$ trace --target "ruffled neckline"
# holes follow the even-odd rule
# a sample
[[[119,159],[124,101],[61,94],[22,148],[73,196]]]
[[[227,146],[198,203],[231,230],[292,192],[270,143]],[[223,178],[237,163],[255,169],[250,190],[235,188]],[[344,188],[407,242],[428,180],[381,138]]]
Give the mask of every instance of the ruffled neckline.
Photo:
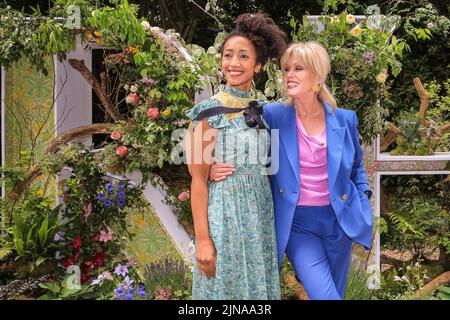
[[[234,87],[227,86],[222,84],[220,87],[220,90],[224,92],[228,93],[234,96],[242,98],[249,98],[251,94],[251,92],[249,91],[245,91],[238,89]]]

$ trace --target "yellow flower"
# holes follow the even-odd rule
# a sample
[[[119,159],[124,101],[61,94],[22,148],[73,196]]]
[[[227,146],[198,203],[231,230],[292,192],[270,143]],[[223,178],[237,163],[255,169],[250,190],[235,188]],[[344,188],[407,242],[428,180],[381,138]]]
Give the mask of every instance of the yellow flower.
[[[170,108],[166,108],[163,112],[162,110],[162,114],[164,117],[168,117],[171,113],[171,112]]]
[[[95,37],[101,37],[102,33],[98,31],[94,31],[93,33]]]
[[[93,37],[91,32],[89,30],[87,33],[86,31],[86,36],[88,40],[92,39]]]
[[[140,226],[140,227],[144,227],[145,223],[145,219],[143,215],[141,214],[137,214],[134,219],[136,224]]]
[[[137,47],[132,46],[128,47],[127,50],[129,54],[134,54],[138,52],[139,50],[139,45],[135,46]]]
[[[384,69],[376,76],[376,81],[380,83],[384,83],[386,81],[388,74],[387,76],[387,71],[388,70]]]
[[[353,36],[358,37],[361,33],[362,30],[360,26],[358,25],[357,25],[353,28],[352,28],[350,32]]]
[[[355,23],[355,17],[353,15],[349,14],[350,15],[346,15],[346,22],[347,24],[351,24]]]
[[[340,20],[338,16],[334,16],[330,19],[332,20],[330,21],[332,24],[339,23]]]

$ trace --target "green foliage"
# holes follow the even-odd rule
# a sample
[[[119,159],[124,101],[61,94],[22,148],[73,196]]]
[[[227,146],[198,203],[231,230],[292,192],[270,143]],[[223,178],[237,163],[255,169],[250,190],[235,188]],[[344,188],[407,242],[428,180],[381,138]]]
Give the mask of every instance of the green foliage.
[[[219,85],[224,79],[223,75],[220,69],[220,60],[221,56],[219,50],[223,42],[227,35],[228,34],[223,31],[218,33],[215,39],[213,44],[206,50],[199,46],[192,44],[185,45],[190,54],[194,59],[201,70],[204,77],[205,75],[213,87],[218,87]],[[206,85],[210,85],[207,82]]]
[[[395,155],[428,155],[432,154],[432,146],[430,142],[422,138],[419,131],[421,127],[418,118],[417,113],[413,114],[406,112],[400,115],[398,122],[398,126],[401,131],[400,136],[396,139],[397,144],[396,148],[389,153]]]
[[[431,2],[422,0],[416,2],[400,1],[391,2],[387,7],[387,15],[401,15],[402,18],[397,25],[395,33],[397,37],[406,41],[411,50],[404,53],[402,61],[403,66],[402,71],[399,75],[392,83],[391,95],[393,103],[390,113],[391,119],[395,119],[401,111],[417,112],[420,101],[412,81],[413,77],[420,77],[422,83],[428,83],[435,80],[441,83],[445,82],[448,78],[448,67],[450,63],[450,56],[447,54],[450,34],[450,19],[445,14],[445,12],[439,13]]]
[[[114,48],[118,48],[130,46],[137,46],[142,47],[147,37],[137,17],[137,7],[134,5],[130,5],[127,0],[123,0],[121,1],[111,1],[112,4],[115,4],[115,7],[106,6],[93,10],[90,17],[87,20],[87,24],[94,30],[101,33],[102,40],[110,47]]]
[[[191,299],[192,285],[192,271],[190,266],[184,261],[170,258],[166,258],[156,262],[152,262],[145,267],[144,278],[144,283],[149,299],[158,299],[158,292],[162,290],[173,292],[172,297],[176,299]]]
[[[296,293],[295,290],[292,285],[289,284],[288,279],[291,277],[295,276],[295,272],[292,265],[289,260],[285,257],[284,256],[282,263],[280,275],[280,287],[281,295],[282,299],[288,299],[292,297],[296,297]]]
[[[432,81],[424,85],[429,94],[429,105],[426,114],[426,118],[430,123],[427,128],[422,127],[419,122],[418,115],[418,111],[413,112],[407,111],[402,111],[396,120],[397,124],[401,131],[400,135],[397,139],[397,146],[390,153],[393,155],[429,155],[436,151],[441,152],[448,152],[450,149],[450,135],[447,133],[441,136],[436,135],[437,129],[450,121],[450,79],[441,84],[436,81]],[[425,134],[421,133],[422,130]]]
[[[427,274],[427,270],[422,267],[420,259],[414,263],[409,264],[397,269],[393,268],[388,271],[387,275],[381,278],[381,289],[377,293],[377,298],[384,300],[410,300],[415,292],[424,286],[425,283],[428,278]]]
[[[389,210],[387,213],[387,232],[382,235],[382,245],[384,247],[401,251],[410,251],[415,260],[426,255],[425,253],[438,247],[444,248],[446,252],[450,252],[450,216],[448,212],[448,194],[442,181],[428,180],[432,178],[426,178],[404,177],[401,179],[398,177],[385,180],[387,181],[382,183],[389,187],[385,190],[390,193],[389,204]]]
[[[39,284],[40,287],[44,289],[48,289],[47,293],[38,298],[40,300],[72,300],[87,299],[91,299],[95,297],[94,291],[94,287],[87,284],[82,285],[78,282],[77,275],[78,274],[75,273],[66,275],[59,285],[57,282],[48,282]]]
[[[170,205],[173,209],[175,214],[178,216],[178,220],[183,224],[193,224],[193,221],[190,198],[183,201],[179,201],[178,196],[183,192],[190,192],[190,176],[186,165],[166,165],[160,170],[154,171],[155,175],[155,179],[152,183],[164,189],[167,194],[166,200],[166,204]],[[162,178],[163,183],[157,178],[158,177]]]
[[[389,95],[390,82],[386,80],[389,73],[396,77],[401,70],[402,65],[400,61],[404,50],[409,50],[406,42],[394,36],[389,28],[374,27],[368,21],[356,23],[353,17],[348,15],[348,10],[344,11],[338,14],[329,12],[329,16],[323,16],[318,19],[325,27],[319,32],[315,23],[307,21],[305,16],[302,25],[298,20],[291,16],[291,25],[293,29],[293,41],[300,41],[316,40],[326,48],[330,56],[332,68],[328,84],[336,98],[339,106],[356,111],[360,121],[359,130],[365,142],[371,142],[381,131],[391,103]],[[336,6],[330,4],[326,11]]]
[[[13,250],[14,248],[9,244],[11,243],[6,243],[6,245],[5,247],[5,243],[2,243],[0,250],[0,261],[5,260],[13,255],[14,251]]]
[[[58,231],[62,229],[61,219],[59,216],[61,206],[54,207],[45,197],[35,195],[28,193],[27,197],[17,205],[13,209],[12,215],[13,219],[13,223],[10,229],[15,252],[17,256],[16,259],[20,258],[24,258],[28,261],[30,272],[44,262],[52,259],[55,252],[56,245],[53,243],[53,239]]]
[[[351,265],[348,276],[346,288],[345,293],[345,300],[371,300],[374,298],[373,293],[367,286],[368,280],[370,275],[364,271],[359,269],[355,266]]]
[[[438,288],[438,290],[437,297],[441,300],[450,300],[450,287],[444,286],[442,286]]]

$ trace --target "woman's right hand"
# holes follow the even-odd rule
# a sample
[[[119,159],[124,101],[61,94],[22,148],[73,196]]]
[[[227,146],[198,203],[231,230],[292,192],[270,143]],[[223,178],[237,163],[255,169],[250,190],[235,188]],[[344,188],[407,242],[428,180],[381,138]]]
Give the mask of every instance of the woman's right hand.
[[[200,279],[203,273],[208,277],[215,277],[216,271],[216,262],[217,258],[216,251],[213,241],[209,238],[204,240],[197,240],[196,247],[196,255],[197,265],[199,273]]]
[[[211,165],[210,170],[209,177],[211,181],[217,182],[225,180],[227,176],[229,176],[236,170],[232,164],[226,163],[215,163]]]

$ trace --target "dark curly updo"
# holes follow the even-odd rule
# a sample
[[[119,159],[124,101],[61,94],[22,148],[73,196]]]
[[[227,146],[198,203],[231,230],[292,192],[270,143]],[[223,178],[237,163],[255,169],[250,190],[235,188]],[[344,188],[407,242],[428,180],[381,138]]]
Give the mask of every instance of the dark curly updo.
[[[226,37],[220,49],[222,55],[224,44],[231,38],[235,36],[242,36],[250,40],[255,47],[257,56],[256,63],[261,63],[262,66],[270,59],[274,58],[279,59],[286,49],[287,47],[287,36],[285,32],[281,30],[267,14],[263,13],[246,13],[238,16],[235,21],[236,25],[234,30]]]

